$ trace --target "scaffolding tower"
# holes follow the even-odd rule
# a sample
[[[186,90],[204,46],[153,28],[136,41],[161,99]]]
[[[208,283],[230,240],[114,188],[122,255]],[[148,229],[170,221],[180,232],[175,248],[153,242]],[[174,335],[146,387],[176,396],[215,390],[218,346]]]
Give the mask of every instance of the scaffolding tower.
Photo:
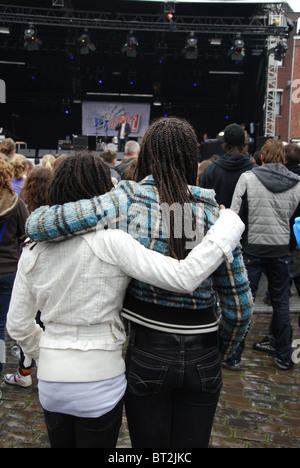
[[[264,133],[265,137],[276,137],[276,106],[277,100],[278,78],[278,67],[283,64],[275,58],[275,49],[279,40],[283,38],[281,37],[280,33],[277,35],[267,37],[268,62],[265,105],[265,129]],[[286,19],[285,14],[270,12],[269,17],[269,25],[273,25],[278,28],[278,33],[281,29],[281,28],[286,26]]]

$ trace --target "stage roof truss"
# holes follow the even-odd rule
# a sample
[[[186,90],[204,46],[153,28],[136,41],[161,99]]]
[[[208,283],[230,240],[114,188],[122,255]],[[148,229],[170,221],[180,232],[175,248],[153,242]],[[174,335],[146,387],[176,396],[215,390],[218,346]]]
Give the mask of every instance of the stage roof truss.
[[[23,24],[32,23],[36,25],[70,28],[82,28],[112,30],[126,30],[158,32],[188,33],[192,30],[197,34],[234,34],[238,31],[242,30],[243,34],[265,37],[265,38],[276,35],[284,37],[288,37],[288,29],[285,25],[281,26],[270,25],[268,19],[268,14],[249,17],[191,16],[175,16],[171,23],[163,14],[159,15],[130,14],[126,13],[88,12],[65,9],[49,9],[24,7],[5,5],[0,5],[0,16],[3,24]]]

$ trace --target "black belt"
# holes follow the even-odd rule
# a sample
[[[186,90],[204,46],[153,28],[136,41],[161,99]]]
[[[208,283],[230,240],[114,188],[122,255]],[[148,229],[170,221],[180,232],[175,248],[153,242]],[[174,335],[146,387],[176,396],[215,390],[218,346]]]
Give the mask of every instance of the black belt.
[[[164,349],[177,348],[183,345],[185,348],[192,349],[200,349],[214,347],[219,345],[219,335],[218,331],[188,335],[182,334],[175,334],[152,329],[141,326],[131,322],[130,327],[130,344],[138,346],[142,348],[146,348],[150,347],[158,349]]]

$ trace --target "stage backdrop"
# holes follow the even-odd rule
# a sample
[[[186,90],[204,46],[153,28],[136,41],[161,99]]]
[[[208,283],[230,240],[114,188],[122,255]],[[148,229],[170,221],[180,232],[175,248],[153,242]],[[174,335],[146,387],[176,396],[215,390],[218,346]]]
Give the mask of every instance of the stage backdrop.
[[[149,125],[150,119],[150,104],[146,103],[142,104],[141,103],[99,102],[89,102],[87,101],[82,103],[82,135],[116,136],[117,132],[114,130],[119,122],[122,115],[126,115],[126,121],[130,124],[131,128],[130,137],[143,137],[143,136]]]

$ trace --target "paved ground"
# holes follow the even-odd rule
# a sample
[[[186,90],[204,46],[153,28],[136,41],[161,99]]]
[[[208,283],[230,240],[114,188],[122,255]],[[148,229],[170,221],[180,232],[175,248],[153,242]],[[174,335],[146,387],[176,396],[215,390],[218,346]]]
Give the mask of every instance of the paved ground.
[[[260,294],[258,298],[251,331],[247,338],[246,349],[243,356],[242,367],[239,372],[224,370],[224,385],[215,420],[211,441],[211,448],[300,448],[300,364],[296,365],[293,371],[280,371],[275,365],[272,357],[251,350],[253,342],[264,337],[267,332],[271,316],[271,308],[264,305],[262,298],[267,285],[262,281]],[[4,396],[0,402],[0,448],[49,448],[48,439],[38,398],[36,386],[36,379],[34,375],[32,388],[24,389],[9,386],[2,382],[1,387]],[[300,339],[300,331],[298,325],[298,315],[300,311],[300,303],[298,295],[291,298],[291,315],[294,328],[294,340]],[[118,448],[131,448],[130,441],[125,415],[120,433]],[[7,342],[8,356],[8,361],[5,367],[5,374],[16,370],[17,359],[10,354],[14,344],[9,338]],[[300,342],[298,346],[300,357]]]

